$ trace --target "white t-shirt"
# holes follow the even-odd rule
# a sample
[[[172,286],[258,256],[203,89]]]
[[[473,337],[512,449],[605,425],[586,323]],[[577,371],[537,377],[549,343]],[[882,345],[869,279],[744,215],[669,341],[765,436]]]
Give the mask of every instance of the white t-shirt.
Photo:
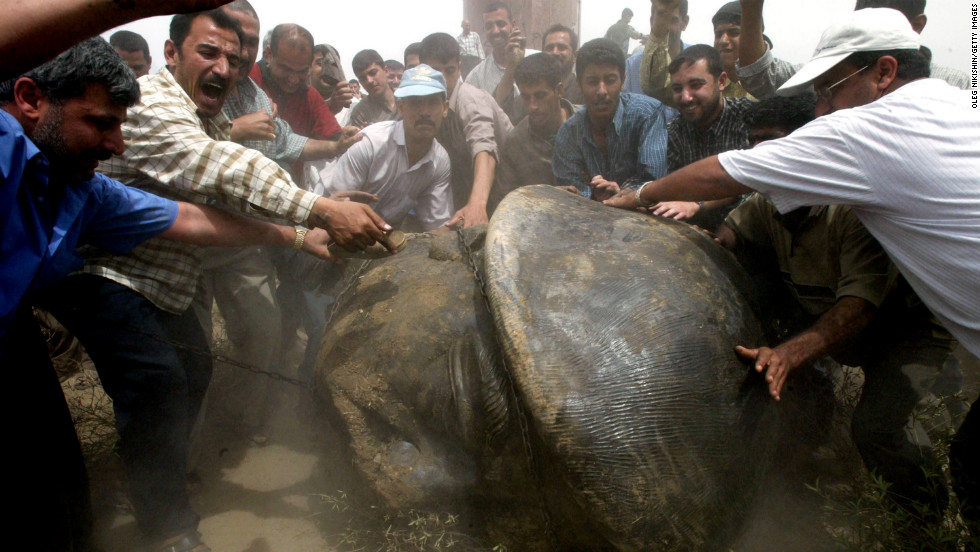
[[[751,150],[731,151],[718,156],[725,171],[739,182],[767,196],[782,214],[801,206],[832,204],[849,205],[887,252],[918,295],[944,325],[972,354],[980,356],[980,111],[971,108],[968,93],[937,79],[921,79],[907,84],[869,104],[820,117],[785,138],[764,143]]]
[[[380,200],[372,207],[384,220],[398,221],[413,209],[426,230],[432,230],[441,226],[450,219],[454,211],[450,183],[450,164],[448,152],[433,138],[431,149],[417,162],[409,168],[403,121],[385,121],[368,126],[361,131],[363,138],[348,149],[335,165],[323,195],[330,195],[338,191],[358,190],[375,194]]]

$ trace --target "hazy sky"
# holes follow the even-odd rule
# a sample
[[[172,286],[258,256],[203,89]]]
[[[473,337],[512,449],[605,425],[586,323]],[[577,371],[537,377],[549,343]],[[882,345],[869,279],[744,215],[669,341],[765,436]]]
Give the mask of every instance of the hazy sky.
[[[316,41],[332,44],[340,51],[348,78],[353,78],[349,61],[358,50],[374,48],[385,58],[402,59],[403,47],[433,32],[443,31],[457,36],[462,15],[462,2],[457,0],[436,0],[424,3],[395,0],[350,0],[343,2],[318,3],[296,0],[251,0],[259,14],[263,34],[278,23],[298,23],[311,30]],[[774,41],[776,55],[793,63],[802,63],[808,59],[825,28],[854,6],[854,0],[769,0],[765,7],[766,34]],[[970,60],[970,3],[965,0],[928,0],[926,11],[929,21],[922,35],[923,44],[931,48],[938,63],[968,71]],[[582,41],[602,36],[607,28],[618,20],[623,7],[630,7],[636,15],[631,23],[641,32],[648,32],[650,3],[646,0],[581,0]],[[722,0],[690,0],[690,23],[683,40],[690,43],[712,43],[711,15],[726,1]],[[163,44],[167,37],[169,18],[160,17],[139,21],[122,27],[144,34],[150,45],[154,71],[163,65]],[[472,27],[478,31],[483,25],[475,20]]]

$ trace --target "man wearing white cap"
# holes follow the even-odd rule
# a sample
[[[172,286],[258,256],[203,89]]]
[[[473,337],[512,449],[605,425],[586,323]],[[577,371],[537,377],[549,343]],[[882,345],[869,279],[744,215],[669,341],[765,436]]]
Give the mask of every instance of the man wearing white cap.
[[[346,190],[356,190],[376,195],[377,203],[373,208],[393,224],[402,219],[413,209],[426,232],[443,228],[454,212],[450,183],[450,161],[447,151],[434,139],[448,112],[447,88],[443,74],[423,64],[404,72],[401,83],[394,93],[403,120],[378,122],[361,130],[363,138],[348,150],[338,161],[327,190],[327,195]]]
[[[869,9],[852,12],[845,21],[826,29],[812,59],[778,91],[782,95],[792,95],[813,85],[817,95],[817,119],[788,136],[745,151],[733,151],[699,161],[635,191],[625,191],[605,203],[624,208],[644,207],[665,200],[708,200],[757,191],[768,197],[781,213],[812,205],[848,205],[878,240],[922,300],[967,350],[980,357],[980,186],[976,185],[980,169],[980,114],[970,108],[969,93],[928,76],[928,62],[920,55],[918,37],[902,13],[889,9]],[[954,441],[950,454],[955,489],[964,507],[963,513],[975,535],[980,528],[977,504],[980,499],[976,475],[979,465],[977,437],[980,408],[969,412]],[[767,347],[743,351],[766,376],[772,395],[778,399],[786,375],[784,359]]]

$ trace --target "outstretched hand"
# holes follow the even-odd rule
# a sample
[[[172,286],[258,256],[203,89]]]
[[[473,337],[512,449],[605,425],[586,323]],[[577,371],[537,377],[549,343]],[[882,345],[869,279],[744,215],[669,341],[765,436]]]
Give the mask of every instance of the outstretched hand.
[[[485,207],[481,207],[467,203],[463,208],[458,210],[450,220],[445,223],[445,227],[453,228],[461,225],[464,229],[476,225],[489,223],[487,212]]]
[[[333,241],[330,237],[329,233],[321,228],[313,228],[308,231],[304,239],[301,250],[311,255],[339,264],[344,263],[344,259],[331,253],[328,247]]]
[[[624,189],[615,195],[603,201],[603,204],[606,205],[618,208],[631,210],[636,208],[635,197],[636,191],[631,189]]]
[[[697,202],[679,201],[670,201],[668,202],[661,202],[649,208],[651,214],[677,220],[686,220],[691,218],[700,211],[700,206]]]
[[[393,229],[384,220],[367,205],[351,201],[337,201],[324,198],[319,198],[309,218],[309,225],[324,228],[338,245],[349,250],[361,250],[377,242],[381,243],[394,254],[397,250],[386,235]]]
[[[592,197],[598,201],[603,201],[617,195],[621,190],[620,185],[616,182],[607,180],[600,175],[596,175],[589,184],[592,190]]]
[[[741,346],[736,346],[735,351],[741,357],[755,362],[754,367],[757,372],[765,373],[765,378],[769,386],[769,391],[774,400],[780,400],[780,392],[789,373],[793,368],[776,349],[765,347],[751,349]]]

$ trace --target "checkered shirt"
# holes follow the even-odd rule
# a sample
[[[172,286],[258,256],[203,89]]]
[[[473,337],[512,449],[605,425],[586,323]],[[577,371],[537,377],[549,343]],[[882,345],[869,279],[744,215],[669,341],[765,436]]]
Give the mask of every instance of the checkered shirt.
[[[255,212],[301,224],[305,223],[318,196],[295,186],[286,172],[278,165],[255,151],[230,141],[230,123],[223,113],[207,120],[198,117],[194,103],[166,68],[157,74],[140,78],[142,96],[140,102],[129,110],[122,129],[126,152],[100,164],[99,171],[126,184],[169,198],[202,203],[212,200],[230,210],[242,212],[249,206]],[[154,237],[124,256],[111,256],[99,250],[88,249],[83,252],[87,262],[82,271],[106,277],[139,292],[161,309],[180,314],[191,304],[201,275],[201,265],[197,247]]]

